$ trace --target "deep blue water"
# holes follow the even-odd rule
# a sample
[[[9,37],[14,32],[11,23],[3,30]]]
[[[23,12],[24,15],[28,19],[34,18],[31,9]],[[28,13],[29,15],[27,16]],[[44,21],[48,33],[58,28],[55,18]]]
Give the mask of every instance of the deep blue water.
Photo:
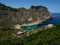
[[[53,24],[56,25],[60,24],[60,13],[55,13],[51,15],[54,17],[54,18],[46,21],[41,24],[36,25],[32,26],[26,26],[22,27],[23,29],[28,30],[33,30],[39,28],[43,26],[45,26],[49,24]]]

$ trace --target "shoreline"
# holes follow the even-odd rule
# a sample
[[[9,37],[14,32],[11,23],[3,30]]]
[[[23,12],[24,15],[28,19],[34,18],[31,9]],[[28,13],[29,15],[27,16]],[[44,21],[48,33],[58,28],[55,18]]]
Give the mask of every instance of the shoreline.
[[[42,20],[38,20],[32,23],[26,24],[25,23],[20,25],[18,24],[14,25],[15,29],[21,29],[21,27],[26,26],[31,26],[40,24],[50,19],[52,19],[52,17],[50,16]]]
[[[41,23],[46,21],[47,20],[51,19],[51,17],[47,17],[46,19],[40,21],[38,20],[32,23],[27,24],[23,24],[20,26],[29,26],[41,24]]]

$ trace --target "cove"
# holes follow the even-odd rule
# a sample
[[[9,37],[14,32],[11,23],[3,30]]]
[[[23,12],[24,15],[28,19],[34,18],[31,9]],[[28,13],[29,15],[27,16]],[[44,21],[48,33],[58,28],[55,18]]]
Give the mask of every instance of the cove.
[[[26,30],[34,30],[41,27],[46,26],[49,24],[53,24],[56,25],[60,24],[60,13],[54,13],[51,15],[55,18],[51,19],[50,19],[46,21],[41,24],[30,26],[23,26],[22,28]]]

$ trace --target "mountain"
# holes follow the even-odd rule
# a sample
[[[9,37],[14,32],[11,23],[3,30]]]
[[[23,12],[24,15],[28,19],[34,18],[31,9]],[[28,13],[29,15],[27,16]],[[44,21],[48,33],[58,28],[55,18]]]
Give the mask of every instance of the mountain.
[[[19,25],[24,24],[26,24],[33,23],[37,21],[42,22],[47,20],[48,19],[52,18],[51,14],[46,7],[42,6],[32,6],[28,9],[22,8],[17,8],[19,9],[12,8],[1,3],[0,4],[0,26],[5,26],[3,25],[7,26],[8,25],[9,26],[17,24],[21,24]]]

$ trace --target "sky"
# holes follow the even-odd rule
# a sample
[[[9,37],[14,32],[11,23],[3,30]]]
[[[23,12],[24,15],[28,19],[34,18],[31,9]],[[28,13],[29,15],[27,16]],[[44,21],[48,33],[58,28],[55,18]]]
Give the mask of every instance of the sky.
[[[0,3],[2,3],[6,5],[14,8],[18,8],[23,7],[28,9],[29,8],[32,6],[43,6],[47,7],[50,12],[53,13],[60,13],[60,0],[0,0]]]

